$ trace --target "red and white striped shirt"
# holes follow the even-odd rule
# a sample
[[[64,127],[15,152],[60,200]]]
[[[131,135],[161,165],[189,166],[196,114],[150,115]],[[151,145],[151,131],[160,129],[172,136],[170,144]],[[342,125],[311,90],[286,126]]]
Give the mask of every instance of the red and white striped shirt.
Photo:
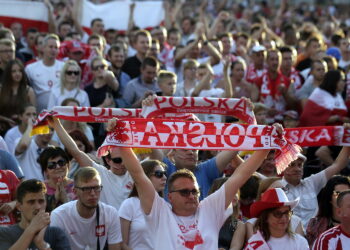
[[[337,226],[332,228],[326,231],[319,236],[316,240],[313,246],[313,250],[340,250],[347,249],[349,248],[345,246],[350,246],[350,234],[347,233],[342,230],[340,225]]]

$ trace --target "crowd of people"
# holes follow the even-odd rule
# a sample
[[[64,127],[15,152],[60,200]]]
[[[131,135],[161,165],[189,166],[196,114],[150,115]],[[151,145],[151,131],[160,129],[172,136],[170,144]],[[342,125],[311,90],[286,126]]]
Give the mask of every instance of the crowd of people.
[[[203,151],[184,149],[152,149],[144,155],[135,154],[130,148],[114,148],[101,158],[97,157],[96,151],[107,135],[118,123],[114,118],[106,124],[81,122],[48,117],[50,133],[31,136],[35,120],[40,112],[60,106],[111,108],[139,108],[152,105],[156,96],[181,97],[250,98],[258,125],[271,125],[281,134],[284,128],[331,126],[350,127],[350,31],[349,4],[330,5],[296,4],[282,0],[275,6],[266,1],[196,0],[163,2],[165,17],[161,25],[145,30],[134,25],[134,4],[130,4],[130,16],[127,30],[106,29],[102,17],[93,19],[88,33],[83,29],[77,14],[80,1],[56,1],[44,0],[49,16],[48,32],[44,32],[33,26],[23,31],[23,23],[15,21],[7,27],[0,23],[0,249],[207,249],[282,249],[346,249],[350,242],[350,166],[349,162],[350,148],[333,145],[304,148],[280,175],[276,171],[275,150],[241,151]],[[240,122],[234,118],[214,114],[197,114],[199,120],[206,122]]]

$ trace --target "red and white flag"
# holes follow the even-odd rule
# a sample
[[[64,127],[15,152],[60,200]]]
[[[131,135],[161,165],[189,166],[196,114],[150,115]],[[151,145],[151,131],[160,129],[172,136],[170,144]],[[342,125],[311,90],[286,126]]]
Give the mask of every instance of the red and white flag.
[[[0,0],[0,23],[3,23],[6,27],[10,27],[11,23],[16,22],[22,23],[24,31],[31,27],[35,27],[41,31],[48,31],[48,10],[44,3],[40,2],[9,0]],[[91,21],[95,18],[100,18],[104,21],[105,29],[127,30],[130,11],[130,6],[133,1],[116,1],[100,4],[94,4],[86,0],[83,0],[81,8],[82,12],[81,19],[81,24],[85,30],[89,30]],[[149,1],[145,2],[135,2],[134,17],[134,24],[142,29],[149,28],[160,25],[164,18],[164,10],[162,1]]]

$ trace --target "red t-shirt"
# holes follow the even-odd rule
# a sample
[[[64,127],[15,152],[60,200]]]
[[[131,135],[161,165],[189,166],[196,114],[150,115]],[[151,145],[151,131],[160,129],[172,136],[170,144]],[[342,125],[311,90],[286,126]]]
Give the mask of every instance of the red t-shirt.
[[[13,172],[9,170],[0,170],[0,206],[4,203],[10,202],[14,200],[15,199],[15,195],[16,189],[18,185],[20,182],[19,180]],[[14,215],[11,213],[7,215],[0,214],[0,225],[10,225],[15,223]]]

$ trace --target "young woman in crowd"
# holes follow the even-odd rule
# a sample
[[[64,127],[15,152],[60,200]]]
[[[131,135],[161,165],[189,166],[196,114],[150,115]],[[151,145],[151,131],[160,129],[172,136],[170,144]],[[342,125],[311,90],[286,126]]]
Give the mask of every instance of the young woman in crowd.
[[[76,199],[76,195],[74,194],[73,189],[74,185],[73,180],[68,178],[69,164],[69,159],[67,154],[62,148],[58,147],[48,147],[39,155],[38,161],[41,167],[43,173],[45,177],[45,183],[47,190],[46,198],[47,204],[46,211],[50,212],[57,207],[69,201]]]
[[[255,246],[254,249],[263,249],[278,250],[282,248],[285,250],[300,250],[309,249],[306,239],[300,235],[292,232],[290,229],[290,223],[293,209],[298,203],[299,199],[289,201],[283,190],[280,188],[274,188],[268,190],[262,194],[261,199],[253,204],[251,208],[251,212],[252,216],[257,217],[257,220],[254,227],[256,232],[248,241],[246,249]]]
[[[179,82],[177,86],[175,96],[181,96],[186,97],[191,96],[191,93],[194,89],[197,83],[197,71],[199,64],[196,60],[192,59],[189,59],[183,66],[183,81]]]
[[[6,130],[11,127],[8,125],[14,126],[18,120],[18,115],[20,112],[21,106],[27,103],[29,103],[35,106],[36,103],[35,96],[33,89],[28,85],[28,79],[25,73],[23,63],[17,59],[9,61],[4,70],[2,80],[0,79],[2,83],[0,91],[0,123],[4,124]]]
[[[270,177],[264,179],[260,181],[258,191],[257,197],[257,201],[261,200],[261,195],[262,197],[263,193],[270,189],[277,188],[284,188],[281,182],[281,178],[279,177]],[[300,234],[300,235],[304,236],[304,232],[301,220],[298,216],[294,215],[292,215],[290,219],[290,228],[291,232]],[[248,220],[245,225],[246,225],[247,233],[246,235],[248,240],[256,231],[255,226],[256,226],[257,218],[253,218],[249,220]]]
[[[123,249],[127,250],[136,249],[147,249],[151,250],[154,249],[152,241],[152,237],[148,229],[141,206],[138,192],[135,185],[130,194],[128,199],[124,200],[118,212],[120,217],[122,234],[123,240]],[[166,183],[167,178],[165,169],[166,165],[160,161],[154,160],[147,160],[140,163],[146,175],[152,183],[157,193],[163,198],[163,193]]]
[[[81,80],[81,71],[80,67],[77,62],[72,60],[68,60],[64,65],[61,71],[60,80],[61,81],[60,85],[53,89],[50,96],[48,106],[49,110],[56,106],[60,106],[63,101],[68,98],[73,98],[77,100],[83,107],[89,107],[90,105],[89,97],[85,91],[79,88]]]
[[[310,220],[306,230],[306,237],[309,243],[310,247],[312,246],[317,237],[325,231],[339,224],[340,223],[336,211],[336,201],[338,196],[340,192],[350,189],[350,181],[349,177],[337,175],[329,179],[325,187],[321,191],[318,198],[318,205],[319,209],[318,211],[318,215]]]

